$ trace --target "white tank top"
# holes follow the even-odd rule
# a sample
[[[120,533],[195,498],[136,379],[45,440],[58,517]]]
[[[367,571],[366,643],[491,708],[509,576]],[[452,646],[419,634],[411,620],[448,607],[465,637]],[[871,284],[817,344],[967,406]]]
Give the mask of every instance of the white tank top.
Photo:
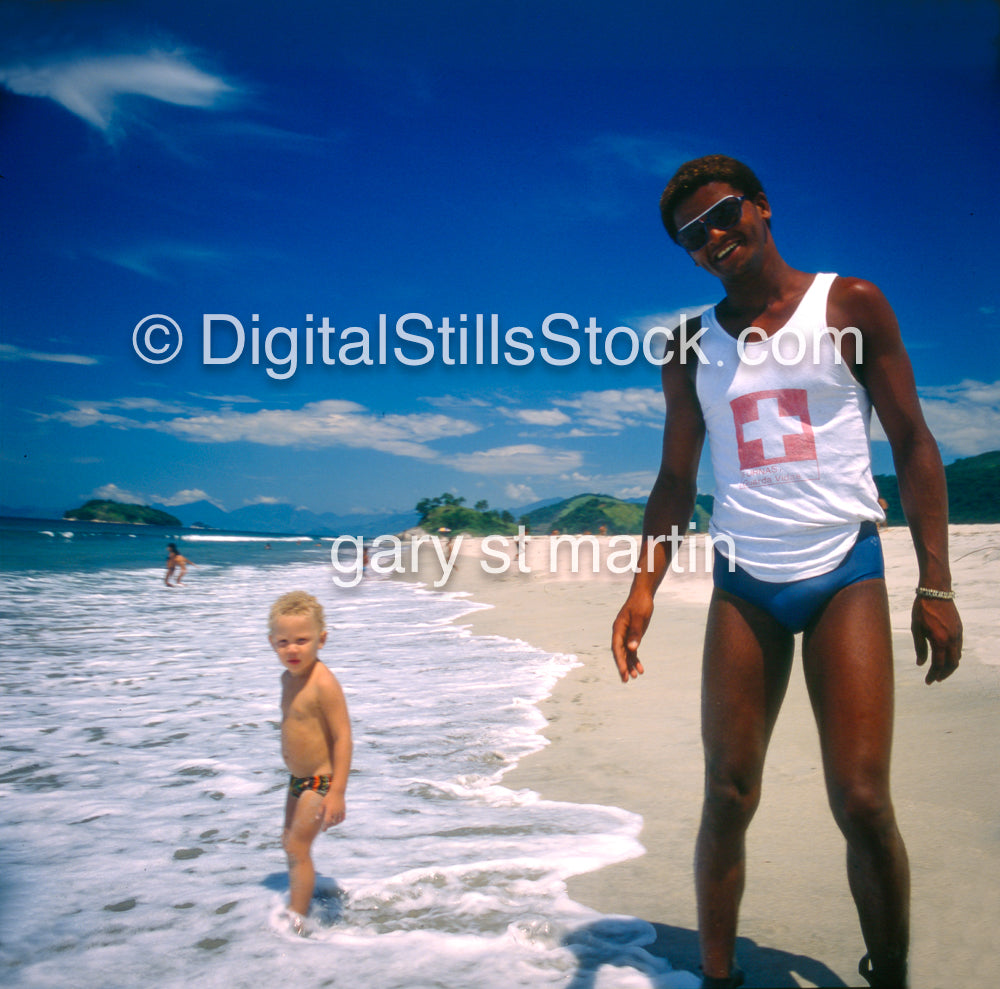
[[[884,518],[871,471],[870,440],[871,400],[840,355],[827,322],[827,298],[836,274],[818,273],[784,328],[763,341],[759,332],[748,334],[741,361],[737,340],[721,327],[712,308],[701,316],[705,333],[697,340],[708,362],[697,365],[696,387],[708,435],[716,487],[710,530],[713,537],[727,536],[734,544],[736,562],[754,577],[770,583],[801,579],[829,572],[841,562],[857,538],[859,522]],[[857,354],[864,359],[860,340]]]

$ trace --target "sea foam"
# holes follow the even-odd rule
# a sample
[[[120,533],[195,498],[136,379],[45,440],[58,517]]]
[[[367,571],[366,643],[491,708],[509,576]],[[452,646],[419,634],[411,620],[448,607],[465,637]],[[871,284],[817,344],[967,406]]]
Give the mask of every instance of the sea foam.
[[[567,898],[566,877],[640,854],[638,817],[616,808],[554,802],[503,786],[505,772],[541,744],[544,721],[535,706],[575,661],[502,638],[472,636],[462,623],[473,602],[391,581],[366,582],[351,591],[334,586],[321,548],[310,557],[267,563],[259,546],[254,563],[192,566],[181,591],[164,586],[160,569],[113,566],[113,549],[100,569],[43,568],[3,574],[2,763],[0,767],[0,867],[5,891],[0,968],[5,984],[24,986],[255,986],[277,984],[383,989],[509,989],[516,986],[687,987],[698,983],[640,949],[652,939],[650,925],[634,919],[608,919]],[[279,593],[301,587],[319,596],[331,633],[322,657],[343,682],[356,742],[345,823],[317,839],[313,855],[321,878],[305,938],[292,931],[285,909],[288,876],[279,838],[287,777],[279,752],[278,664],[266,641],[266,610]]]

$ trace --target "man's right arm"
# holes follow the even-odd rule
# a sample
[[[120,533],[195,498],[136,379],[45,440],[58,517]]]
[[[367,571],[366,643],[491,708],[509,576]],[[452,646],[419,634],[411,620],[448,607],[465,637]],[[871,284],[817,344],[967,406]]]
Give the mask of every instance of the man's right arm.
[[[663,366],[662,380],[667,409],[660,469],[646,506],[638,564],[629,595],[613,625],[612,652],[621,679],[625,683],[644,672],[636,652],[652,616],[654,595],[669,566],[673,547],[671,536],[685,533],[694,508],[697,470],[705,433],[705,427],[694,385],[694,367],[671,361]]]

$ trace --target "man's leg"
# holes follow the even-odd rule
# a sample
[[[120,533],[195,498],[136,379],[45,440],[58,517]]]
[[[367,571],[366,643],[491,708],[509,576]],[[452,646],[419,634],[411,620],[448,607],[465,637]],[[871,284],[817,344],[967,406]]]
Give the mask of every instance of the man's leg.
[[[836,594],[804,635],[803,660],[807,684],[820,735],[827,789],[832,812],[847,841],[848,878],[877,985],[902,986],[905,982],[909,919],[909,870],[906,851],[898,831],[890,794],[890,764],[893,718],[893,661],[888,606],[884,580],[869,580],[848,586]]]
[[[792,634],[759,608],[716,589],[709,609],[703,661],[702,692],[702,733],[705,756],[705,795],[695,861],[695,873],[702,965],[705,976],[720,978],[728,976],[732,965],[739,905],[743,890],[745,871],[745,833],[759,801],[764,757],[789,679],[794,640]]]

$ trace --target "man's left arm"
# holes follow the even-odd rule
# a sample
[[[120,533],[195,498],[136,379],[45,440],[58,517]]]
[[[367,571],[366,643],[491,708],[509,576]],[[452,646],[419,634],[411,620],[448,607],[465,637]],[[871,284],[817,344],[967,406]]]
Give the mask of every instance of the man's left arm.
[[[948,551],[948,500],[944,471],[938,447],[924,419],[917,394],[912,367],[904,347],[896,317],[881,291],[873,284],[857,279],[839,278],[829,298],[835,326],[856,326],[862,334],[854,360],[857,376],[865,386],[891,446],[902,506],[913,540],[919,567],[918,587],[947,593],[952,590]],[[911,628],[919,666],[931,660],[925,680],[929,684],[947,678],[958,667],[962,646],[962,625],[954,600],[916,595],[912,609]]]

